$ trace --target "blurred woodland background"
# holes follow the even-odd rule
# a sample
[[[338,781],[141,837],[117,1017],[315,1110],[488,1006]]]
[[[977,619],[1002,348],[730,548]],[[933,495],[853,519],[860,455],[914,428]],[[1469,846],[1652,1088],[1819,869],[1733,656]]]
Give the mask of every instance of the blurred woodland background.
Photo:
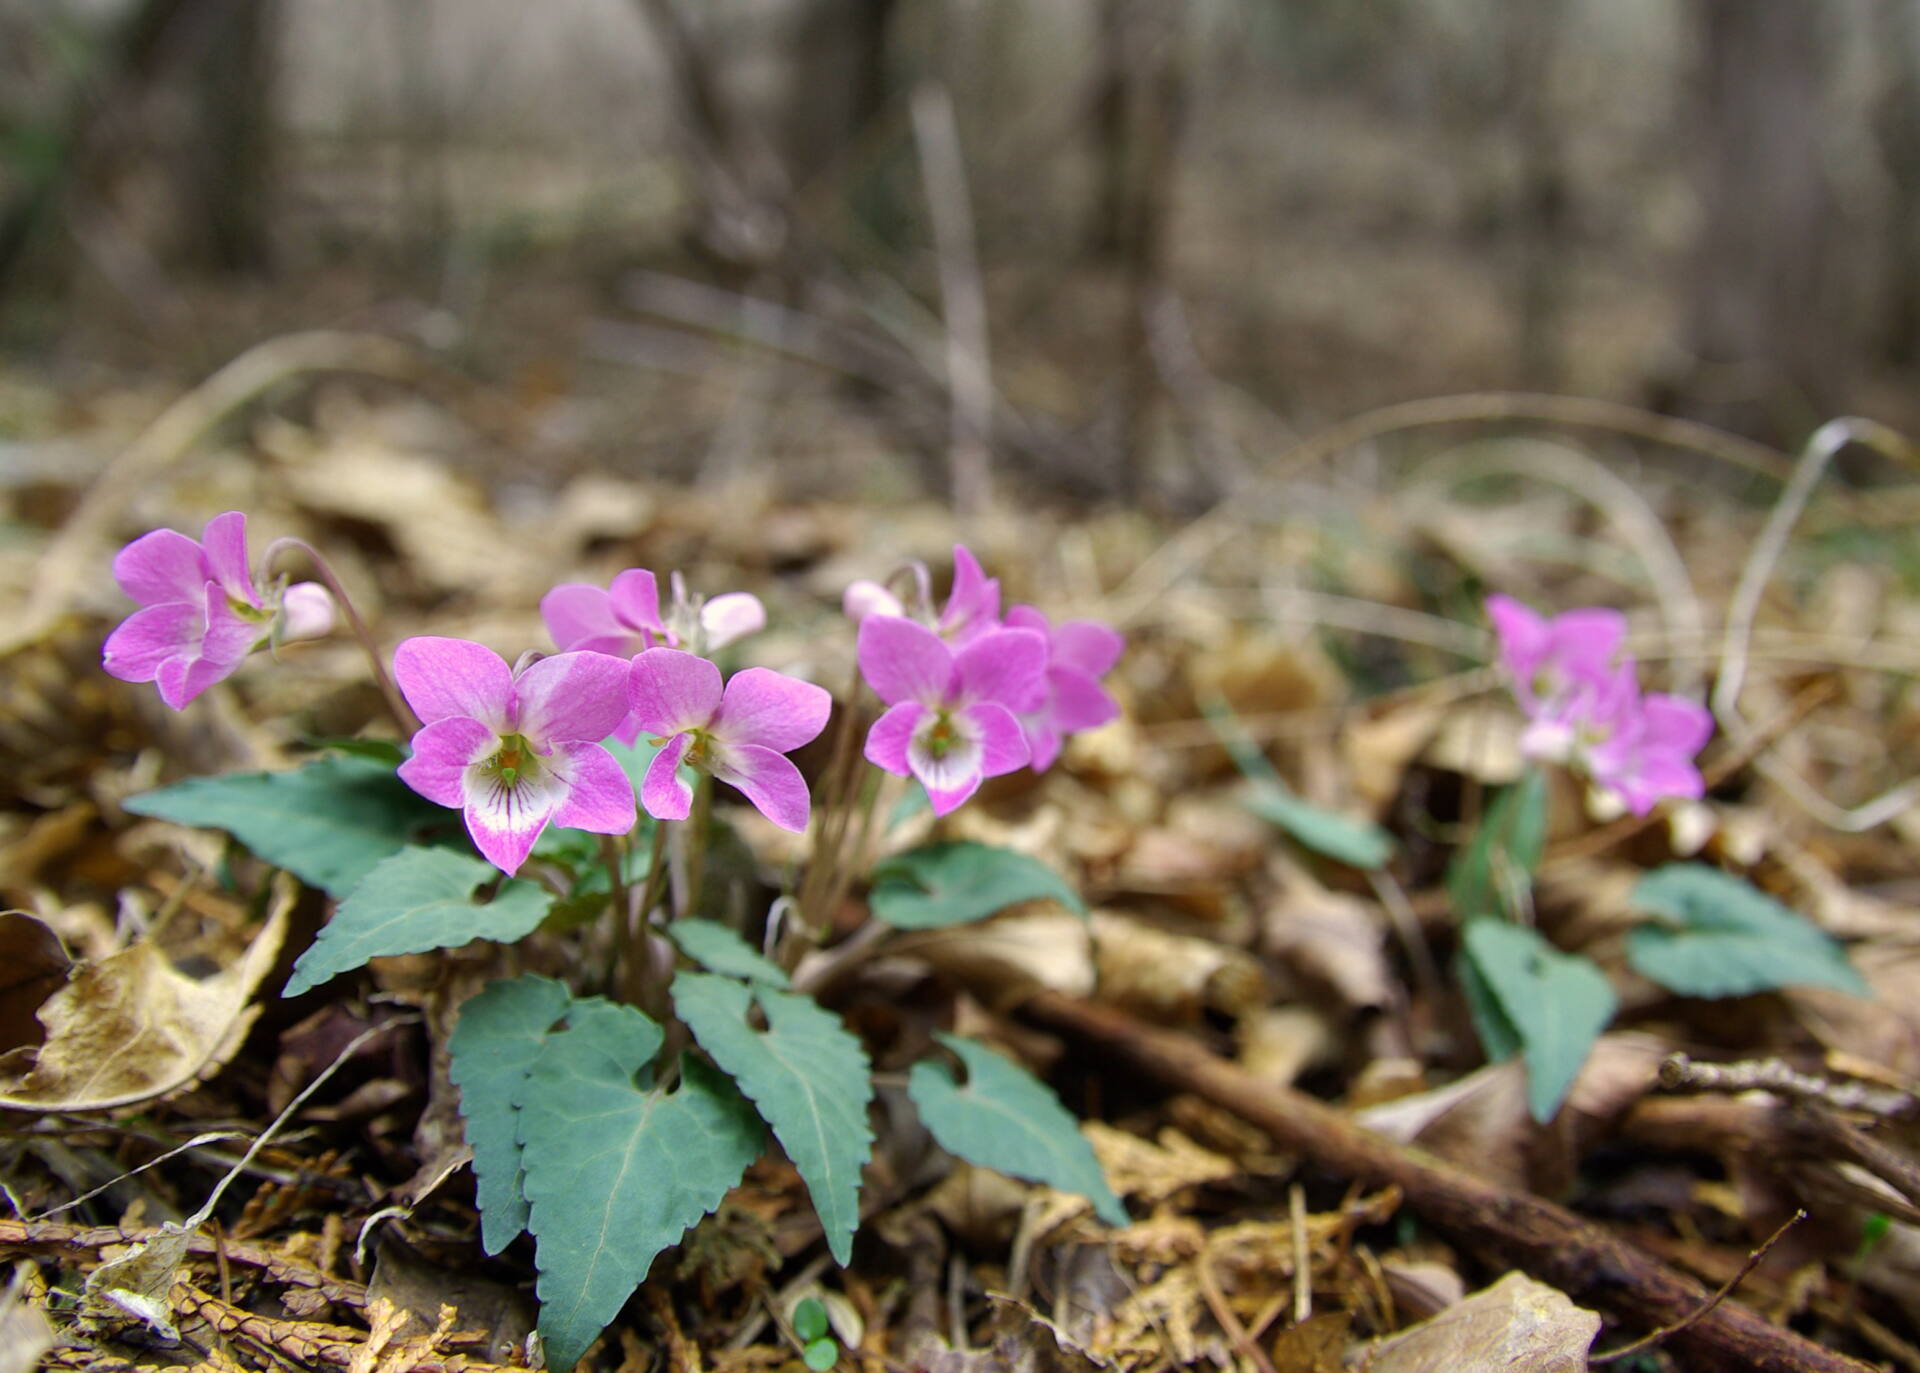
[[[1531,0],[1044,0],[540,0],[0,0],[0,339],[15,394],[0,384],[0,440],[60,423],[42,412],[139,380],[178,385],[278,331],[326,326],[412,335],[515,401],[536,421],[497,457],[521,481],[579,472],[729,478],[766,465],[793,492],[974,494],[986,457],[1063,496],[1149,498],[1176,510],[1219,498],[1301,434],[1371,407],[1415,397],[1495,389],[1554,391],[1651,405],[1789,446],[1836,412],[1920,425],[1920,5],[1913,0]]]

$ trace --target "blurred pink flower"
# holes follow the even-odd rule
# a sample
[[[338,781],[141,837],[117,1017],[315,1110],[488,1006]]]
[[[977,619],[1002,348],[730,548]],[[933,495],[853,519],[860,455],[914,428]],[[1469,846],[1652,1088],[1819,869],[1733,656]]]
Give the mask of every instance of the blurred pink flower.
[[[979,562],[964,545],[954,546],[954,576],[947,603],[937,618],[932,614],[925,567],[913,563],[921,584],[921,617],[926,619],[935,633],[956,647],[962,647],[979,637],[1000,627],[999,614],[1000,589],[997,579],[987,578]],[[851,583],[843,594],[843,612],[859,623],[872,615],[910,617],[909,609],[895,594],[877,582],[862,579]]]
[[[871,728],[864,755],[879,767],[900,776],[912,775],[923,783],[936,816],[950,813],[973,794],[984,778],[1014,771],[1028,763],[1032,752],[1015,713],[1039,710],[1046,704],[1047,640],[1030,628],[999,629],[977,637],[956,652],[935,633],[912,620],[875,614],[860,622],[857,654],[862,675],[889,708]]]
[[[399,776],[417,792],[436,803],[463,811],[468,830],[481,854],[510,876],[519,869],[547,823],[607,834],[626,834],[637,820],[632,784],[619,764],[601,745],[627,711],[627,662],[595,652],[571,652],[540,659],[515,675],[501,657],[482,645],[452,638],[416,637],[403,641],[394,652],[394,670],[400,689],[425,725],[412,738],[412,755],[399,767]]]
[[[785,755],[814,739],[824,729],[831,707],[831,695],[821,687],[763,668],[743,669],[722,686],[719,668],[709,660],[681,650],[654,647],[634,659],[628,682],[628,704],[641,729],[667,741],[646,772],[641,789],[642,805],[658,820],[683,820],[691,812],[692,792],[676,773],[683,761],[739,789],[771,822],[796,833],[806,830],[811,800],[802,774]]]
[[[1118,715],[1118,706],[1097,680],[1115,665],[1124,650],[1125,638],[1105,623],[1089,620],[1070,620],[1051,627],[1046,616],[1034,606],[1016,605],[1006,614],[1006,627],[1032,629],[1046,638],[1049,653],[1044,675],[1046,693],[1041,705],[1018,716],[1031,750],[1033,769],[1044,773],[1061,752],[1064,736],[1107,723]]]
[[[246,543],[246,516],[240,512],[224,512],[208,522],[199,543],[171,529],[155,530],[129,543],[114,559],[113,573],[122,590],[142,606],[113,631],[103,646],[103,668],[111,675],[130,682],[154,682],[164,703],[180,710],[212,684],[230,675],[251,652],[276,641],[318,637],[331,631],[333,603],[325,589],[314,582],[261,590],[250,571]]]
[[[584,582],[555,585],[540,601],[541,614],[557,647],[563,651],[592,651],[630,659],[654,647],[681,647],[691,638],[701,652],[710,652],[765,627],[765,611],[759,599],[747,593],[725,593],[705,600],[695,609],[689,600],[678,598],[671,621],[662,618],[656,577],[649,570],[634,568],[618,573],[606,590]],[[630,712],[613,732],[622,743],[633,744],[642,730],[641,724]]]
[[[1579,608],[1548,620],[1512,598],[1494,594],[1487,599],[1487,610],[1500,640],[1502,662],[1528,723],[1520,743],[1525,756],[1575,765],[1638,814],[1647,814],[1661,797],[1699,798],[1705,789],[1693,759],[1712,733],[1712,717],[1702,706],[1671,695],[1641,693],[1633,660],[1618,653],[1625,635],[1625,616],[1604,608]]]

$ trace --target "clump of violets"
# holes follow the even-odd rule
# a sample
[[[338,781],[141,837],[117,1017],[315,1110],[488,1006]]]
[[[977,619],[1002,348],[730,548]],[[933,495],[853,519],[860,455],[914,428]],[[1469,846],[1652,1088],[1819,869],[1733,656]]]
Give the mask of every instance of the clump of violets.
[[[720,669],[709,660],[679,649],[653,648],[634,658],[627,687],[632,720],[663,744],[642,781],[641,800],[649,814],[660,820],[685,820],[690,813],[694,794],[677,772],[685,763],[735,787],[772,823],[793,832],[805,831],[811,811],[806,780],[786,755],[820,735],[831,710],[831,695],[821,687],[763,668],[746,668],[722,685]]]
[[[1117,663],[1125,640],[1110,627],[1092,620],[1066,621],[1056,628],[1033,606],[1016,606],[1000,619],[1000,589],[965,546],[955,546],[953,586],[944,608],[935,615],[925,567],[910,563],[919,596],[914,611],[878,582],[858,581],[848,587],[842,606],[859,624],[858,658],[862,676],[889,708],[870,730],[864,754],[878,767],[922,782],[936,814],[944,815],[965,802],[985,779],[1029,766],[1044,772],[1058,758],[1065,735],[1102,725],[1116,716],[1119,708],[1097,680]]]
[[[678,572],[672,575],[673,604],[663,619],[656,576],[646,569],[630,568],[616,575],[607,589],[582,582],[556,585],[541,599],[540,610],[548,631],[561,651],[590,651],[631,659],[655,647],[686,648],[695,653],[709,653],[764,628],[766,617],[762,603],[749,593],[724,593],[701,601],[691,596]],[[631,746],[645,727],[631,711],[615,731],[615,738]]]
[[[166,705],[179,710],[215,683],[232,674],[251,653],[275,643],[324,636],[333,627],[333,604],[325,588],[312,582],[261,585],[250,569],[243,512],[218,514],[206,524],[199,542],[171,529],[155,530],[129,543],[114,559],[113,576],[123,591],[142,606],[110,634],[103,648],[103,669],[128,682],[153,682]]]
[[[935,815],[945,815],[969,799],[984,779],[1026,767],[1033,755],[1016,713],[1044,707],[1047,640],[1031,629],[998,629],[979,636],[956,653],[932,631],[913,621],[888,615],[872,615],[860,622],[858,653],[861,674],[888,707],[869,732],[864,755],[876,765],[899,776],[914,776],[923,784]]]
[[[1632,658],[1620,653],[1626,630],[1624,615],[1604,608],[1581,608],[1548,619],[1513,598],[1494,594],[1485,604],[1501,644],[1501,661],[1528,722],[1520,744],[1525,756],[1578,766],[1599,786],[1616,795],[1634,814],[1645,815],[1664,797],[1698,799],[1705,784],[1693,760],[1712,733],[1712,717],[1704,707],[1674,695],[1641,692]]]
[[[1000,586],[997,580],[986,577],[982,566],[965,546],[955,545],[953,579],[946,605],[938,614],[932,611],[930,581],[925,565],[916,561],[908,563],[905,570],[914,578],[918,604],[911,610],[897,595],[880,583],[862,579],[849,584],[843,596],[843,610],[856,623],[875,615],[917,619],[948,643],[958,648],[999,627]]]
[[[1047,640],[1048,656],[1043,676],[1044,696],[1038,706],[1019,714],[1021,726],[1031,748],[1033,769],[1044,773],[1059,755],[1066,735],[1102,726],[1119,715],[1118,705],[1098,680],[1116,665],[1124,649],[1124,638],[1109,626],[1094,620],[1068,620],[1054,627],[1040,609],[1018,604],[1007,613],[1006,626],[1035,630]]]
[[[421,636],[402,641],[393,657],[400,691],[424,724],[411,740],[412,755],[398,768],[401,779],[428,800],[463,811],[468,831],[480,853],[510,876],[519,869],[547,824],[624,836],[637,820],[633,787],[618,761],[601,745],[626,715],[629,665],[618,657],[592,652],[563,653],[535,661],[516,675],[492,649],[460,639]]]

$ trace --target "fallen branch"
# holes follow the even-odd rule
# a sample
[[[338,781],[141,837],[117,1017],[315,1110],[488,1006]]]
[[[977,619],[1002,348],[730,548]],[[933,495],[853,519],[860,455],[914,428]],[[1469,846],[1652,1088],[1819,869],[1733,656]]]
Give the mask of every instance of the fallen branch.
[[[1137,1071],[1224,1107],[1268,1133],[1281,1148],[1366,1185],[1400,1187],[1408,1206],[1456,1242],[1502,1264],[1520,1268],[1578,1300],[1643,1329],[1675,1328],[1708,1305],[1712,1296],[1702,1286],[1613,1234],[1542,1198],[1505,1189],[1464,1170],[1360,1128],[1328,1105],[1305,1095],[1268,1085],[1183,1036],[1142,1025],[1123,1013],[1042,991],[1018,1007],[1022,1018],[1108,1053]],[[1729,1301],[1673,1332],[1668,1341],[1687,1368],[1745,1373],[1869,1373],[1870,1366],[1824,1348]]]

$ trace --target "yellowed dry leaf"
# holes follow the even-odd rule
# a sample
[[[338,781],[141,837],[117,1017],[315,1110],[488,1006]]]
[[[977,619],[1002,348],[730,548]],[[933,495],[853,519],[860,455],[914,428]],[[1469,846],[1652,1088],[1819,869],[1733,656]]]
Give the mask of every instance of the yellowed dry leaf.
[[[1241,1169],[1235,1161],[1199,1145],[1177,1130],[1165,1127],[1154,1141],[1089,1119],[1082,1128],[1111,1186],[1119,1195],[1157,1204],[1187,1187],[1239,1177]]]
[[[39,1367],[40,1357],[53,1344],[54,1334],[43,1313],[26,1302],[20,1295],[21,1284],[16,1280],[0,1297],[0,1373],[29,1373]]]
[[[132,1104],[171,1091],[220,1066],[235,1051],[259,1011],[249,998],[272,966],[285,933],[289,901],[282,900],[241,958],[212,977],[196,980],[177,969],[150,939],[82,968],[38,1009],[47,1038],[26,1064],[26,1052],[9,1056],[0,1070],[0,1108],[27,1110],[96,1110]]]
[[[1392,999],[1393,977],[1384,949],[1384,920],[1370,904],[1348,894],[1331,891],[1313,878],[1304,865],[1279,852],[1268,863],[1280,889],[1261,915],[1266,950],[1312,980],[1331,989],[1349,1009],[1383,1008]]]
[[[1371,1345],[1355,1367],[1367,1373],[1426,1373],[1443,1368],[1450,1373],[1580,1373],[1588,1368],[1588,1351],[1602,1323],[1597,1313],[1575,1306],[1564,1294],[1516,1271],[1426,1322]]]
[[[1159,929],[1116,911],[1093,911],[1091,922],[1101,998],[1162,1022],[1188,1020],[1207,1008],[1238,1017],[1265,1003],[1268,992],[1264,972],[1250,955],[1214,940]]]

